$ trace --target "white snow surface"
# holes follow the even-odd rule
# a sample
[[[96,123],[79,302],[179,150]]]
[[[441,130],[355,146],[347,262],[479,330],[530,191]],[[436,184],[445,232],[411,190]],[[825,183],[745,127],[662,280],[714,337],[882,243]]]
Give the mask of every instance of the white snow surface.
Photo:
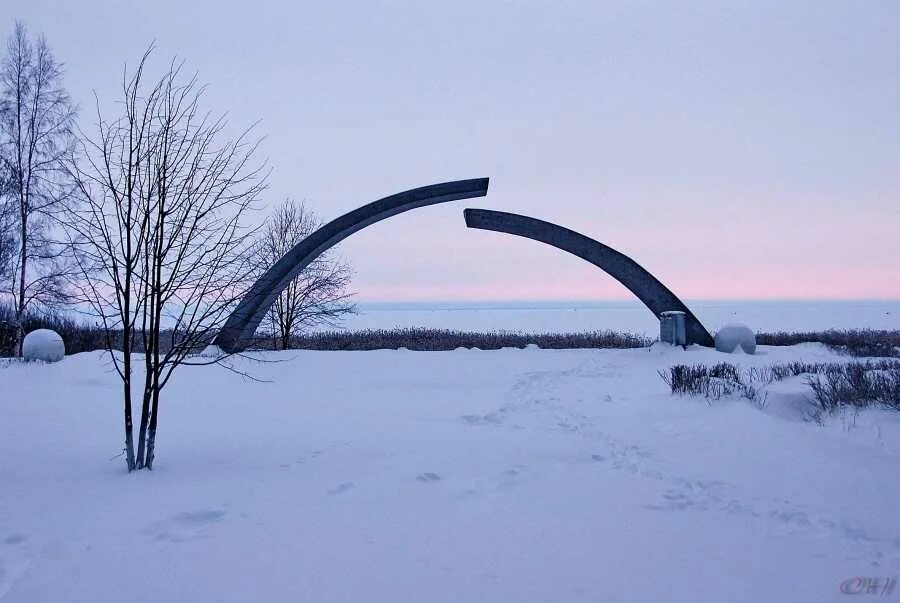
[[[664,346],[634,350],[525,350],[429,352],[280,352],[258,356],[269,363],[235,358],[236,367],[264,381],[257,383],[216,366],[184,367],[162,394],[156,470],[127,475],[122,458],[121,384],[101,353],[76,354],[52,366],[10,362],[0,369],[0,602],[49,601],[119,602],[194,601],[685,601],[841,601],[840,583],[855,576],[882,578],[900,576],[900,416],[879,409],[829,418],[821,425],[802,419],[809,411],[802,377],[772,385],[763,410],[743,399],[706,400],[671,396],[657,372],[677,363],[739,362],[746,367],[791,360],[844,360],[816,344],[787,348],[759,347],[756,356],[725,356],[710,350]]]
[[[65,346],[62,337],[56,332],[50,329],[36,329],[26,334],[22,342],[22,354],[24,359],[31,361],[57,362],[62,360],[65,355]]]
[[[749,354],[755,353],[756,345],[756,338],[754,333],[748,326],[737,323],[730,323],[720,328],[715,335],[715,347],[717,351],[727,353],[733,353],[739,351]]]

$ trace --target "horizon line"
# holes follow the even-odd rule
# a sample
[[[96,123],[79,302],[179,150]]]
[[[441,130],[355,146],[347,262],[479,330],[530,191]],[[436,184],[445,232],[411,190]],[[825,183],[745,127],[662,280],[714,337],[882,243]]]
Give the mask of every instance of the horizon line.
[[[482,299],[474,298],[472,299],[405,299],[399,300],[377,299],[358,299],[357,304],[404,305],[443,304],[556,304],[626,303],[643,304],[636,298],[501,298]],[[900,303],[900,298],[860,297],[777,297],[756,298],[740,297],[697,297],[683,299],[697,303],[722,302],[752,302],[756,303],[777,302],[846,302]]]

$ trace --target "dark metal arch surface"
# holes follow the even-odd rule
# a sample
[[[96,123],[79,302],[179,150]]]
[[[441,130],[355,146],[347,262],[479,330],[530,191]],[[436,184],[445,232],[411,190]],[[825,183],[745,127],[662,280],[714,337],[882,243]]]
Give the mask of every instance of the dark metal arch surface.
[[[350,235],[376,222],[415,208],[451,201],[486,196],[489,178],[480,178],[435,184],[409,190],[386,197],[368,204],[341,216],[319,228],[295,246],[257,280],[228,319],[213,343],[227,352],[235,352],[244,349],[247,341],[253,334],[276,298],[293,279],[319,255]]]
[[[650,273],[629,257],[597,241],[579,233],[549,222],[518,214],[481,209],[464,209],[464,215],[467,227],[507,233],[539,241],[573,254],[597,266],[612,276],[630,290],[658,317],[663,311],[680,311],[685,313],[685,325],[687,342],[712,347],[715,342],[706,329],[681,300]]]

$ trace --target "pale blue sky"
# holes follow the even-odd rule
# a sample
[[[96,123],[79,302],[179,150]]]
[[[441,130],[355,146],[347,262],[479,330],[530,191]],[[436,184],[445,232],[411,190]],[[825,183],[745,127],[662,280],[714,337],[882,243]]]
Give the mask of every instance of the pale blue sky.
[[[488,198],[410,212],[354,235],[342,248],[358,270],[355,286],[363,299],[621,298],[630,294],[592,266],[544,246],[501,234],[465,230],[461,210],[470,205],[525,213],[571,227],[627,252],[684,297],[900,297],[900,3],[895,1],[723,2],[197,2],[158,0],[150,2],[2,0],[0,22],[7,35],[17,17],[46,36],[68,68],[67,85],[82,105],[82,124],[92,121],[92,89],[107,103],[116,97],[124,61],[134,63],[150,40],[156,40],[161,61],[177,53],[210,84],[208,103],[241,126],[261,118],[265,152],[274,168],[269,198],[273,203],[288,195],[306,199],[325,219],[399,190],[443,180],[491,176]]]

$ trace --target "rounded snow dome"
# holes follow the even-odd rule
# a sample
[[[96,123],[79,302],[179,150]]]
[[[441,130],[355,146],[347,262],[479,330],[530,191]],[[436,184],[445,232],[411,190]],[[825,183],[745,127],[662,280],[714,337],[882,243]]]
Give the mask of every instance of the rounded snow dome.
[[[747,326],[743,324],[734,323],[726,325],[719,329],[715,336],[715,346],[717,351],[727,353],[734,353],[740,348],[744,353],[751,354],[755,354],[756,344],[755,333]]]
[[[65,348],[64,343],[60,335],[54,331],[49,329],[38,329],[28,333],[24,338],[22,347],[23,357],[26,361],[32,361],[57,362],[63,359],[65,352]]]

